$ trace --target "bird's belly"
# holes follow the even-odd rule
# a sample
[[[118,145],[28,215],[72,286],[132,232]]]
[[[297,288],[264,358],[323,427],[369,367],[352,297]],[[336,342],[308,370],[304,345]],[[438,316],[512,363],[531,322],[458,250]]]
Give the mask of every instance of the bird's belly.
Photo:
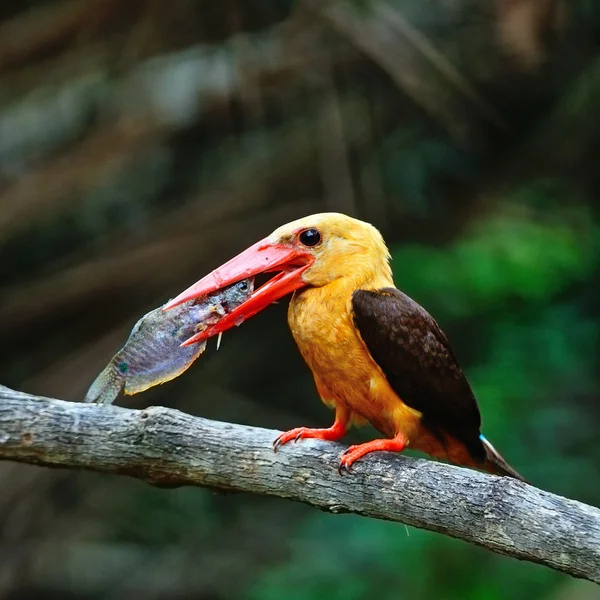
[[[404,404],[392,390],[385,377],[368,352],[357,334],[349,317],[343,314],[334,318],[329,313],[326,327],[319,326],[319,320],[313,318],[308,322],[299,323],[294,314],[290,313],[290,325],[294,338],[303,357],[313,373],[318,388],[324,402],[329,405],[344,404],[355,414],[370,422],[373,426],[386,436],[392,437],[401,432],[408,440],[416,435],[421,426],[420,413]]]

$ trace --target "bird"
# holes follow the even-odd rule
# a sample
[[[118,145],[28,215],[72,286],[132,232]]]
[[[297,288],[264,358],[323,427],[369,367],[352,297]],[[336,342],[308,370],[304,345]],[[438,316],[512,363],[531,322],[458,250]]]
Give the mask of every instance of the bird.
[[[288,294],[292,294],[288,309],[288,325],[302,357],[312,372],[318,393],[324,404],[335,411],[334,423],[328,428],[299,427],[283,433],[273,442],[275,451],[290,442],[308,438],[339,441],[352,426],[371,425],[384,437],[349,447],[341,456],[337,470],[349,472],[353,464],[370,453],[383,451],[400,452],[407,448],[419,450],[436,459],[525,481],[481,433],[481,416],[476,398],[447,337],[433,317],[420,305],[395,286],[392,273],[390,252],[380,232],[373,225],[341,213],[321,213],[307,216],[283,225],[195,283],[165,306],[167,310],[243,279],[263,273],[277,273],[253,292],[249,298],[214,325],[187,340],[184,345],[198,343],[241,323]]]

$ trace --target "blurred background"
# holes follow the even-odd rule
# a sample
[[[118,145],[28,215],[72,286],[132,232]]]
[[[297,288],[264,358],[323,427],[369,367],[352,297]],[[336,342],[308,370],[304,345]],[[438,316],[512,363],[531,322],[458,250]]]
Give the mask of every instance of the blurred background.
[[[600,4],[594,0],[174,0],[2,0],[0,7],[0,383],[32,393],[77,401],[125,339],[135,321],[280,224],[314,212],[338,210],[376,224],[391,246],[396,284],[432,312],[448,334],[479,399],[485,434],[515,467],[539,487],[599,506],[599,462],[600,212],[597,201],[600,147]],[[599,599],[598,587],[435,534],[352,516],[333,516],[287,501],[194,489],[160,490],[131,479],[0,463],[0,598],[270,600]],[[180,379],[118,403],[135,407],[159,404],[217,419],[276,428],[330,424],[333,415],[322,405],[286,326],[284,301],[225,336],[218,354],[213,345]],[[348,442],[370,439],[375,433],[367,428],[348,435]]]

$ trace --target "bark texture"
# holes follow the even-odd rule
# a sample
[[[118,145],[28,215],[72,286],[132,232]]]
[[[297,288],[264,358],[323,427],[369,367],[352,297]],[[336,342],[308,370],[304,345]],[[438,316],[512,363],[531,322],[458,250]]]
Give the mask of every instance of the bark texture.
[[[33,396],[0,386],[0,459],[54,467],[77,468],[133,476],[154,485],[170,487],[189,485],[264,494],[300,501],[333,513],[352,513],[399,522],[453,536],[506,555],[538,563],[600,584],[600,509],[546,492],[521,482],[430,461],[382,453],[358,462],[350,475],[339,476],[337,466],[343,445],[313,440],[287,445],[274,454],[272,444],[278,431],[207,420],[158,406],[140,410],[68,402]]]

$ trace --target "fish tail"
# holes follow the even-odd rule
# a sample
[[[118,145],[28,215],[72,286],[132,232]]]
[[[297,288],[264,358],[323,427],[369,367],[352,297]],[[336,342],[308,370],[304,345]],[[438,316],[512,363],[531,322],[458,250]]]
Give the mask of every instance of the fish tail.
[[[100,374],[99,374],[90,387],[84,399],[85,403],[112,404],[121,391],[125,382],[123,376],[115,371],[112,360]]]
[[[486,457],[484,467],[488,472],[499,475],[508,476],[527,483],[527,480],[508,464],[504,458],[499,454],[488,440],[482,435],[480,435],[480,439],[484,446],[486,454]]]

